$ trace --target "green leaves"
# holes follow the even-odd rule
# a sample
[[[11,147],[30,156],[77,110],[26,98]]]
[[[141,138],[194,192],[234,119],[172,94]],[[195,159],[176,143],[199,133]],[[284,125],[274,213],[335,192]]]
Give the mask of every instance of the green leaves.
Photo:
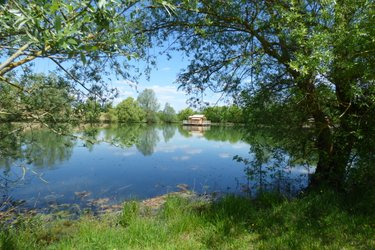
[[[6,69],[0,73],[1,76],[19,66],[31,62],[35,56],[40,57],[58,57],[62,64],[71,59],[77,59],[76,64],[84,65],[89,61],[94,64],[113,64],[110,68],[118,61],[120,56],[127,55],[127,60],[132,60],[134,55],[140,57],[145,56],[144,49],[148,44],[148,40],[142,39],[139,30],[142,26],[142,13],[136,8],[130,8],[138,2],[130,1],[124,2],[103,0],[98,1],[80,0],[75,0],[67,2],[54,0],[50,1],[38,0],[34,1],[25,1],[21,3],[10,1],[0,6],[0,31],[1,35],[0,46],[4,54],[13,55],[17,64],[8,64]],[[24,61],[21,54],[17,55],[13,48],[19,48],[31,41],[33,45],[23,53],[30,56]],[[124,76],[128,73],[128,63],[117,63],[124,66],[123,68],[117,67],[116,72]],[[128,21],[127,16],[136,16]],[[110,56],[112,60],[105,60]],[[98,53],[103,53],[99,58]]]
[[[116,110],[119,122],[123,123],[142,122],[145,116],[145,113],[134,99],[130,97],[128,97],[128,98],[119,103],[116,107]]]
[[[54,27],[56,31],[56,33],[59,33],[61,31],[62,25],[61,27],[62,22],[62,18],[59,16],[58,15],[55,19]]]
[[[254,123],[267,122],[275,123],[275,117],[281,120],[277,123],[287,126],[310,126],[316,128],[314,136],[319,156],[317,171],[330,170],[322,174],[336,183],[342,183],[354,145],[359,141],[358,131],[369,131],[371,126],[367,121],[374,105],[375,93],[373,89],[375,72],[374,47],[373,39],[375,18],[374,11],[374,2],[370,0],[280,1],[233,1],[179,1],[174,16],[161,8],[154,13],[155,19],[149,23],[149,30],[157,30],[158,37],[164,42],[171,35],[178,41],[171,46],[178,51],[184,51],[191,60],[189,65],[179,76],[177,81],[187,93],[199,96],[207,89],[225,94],[232,94],[236,101],[240,92],[245,93],[245,107],[252,116]],[[307,123],[312,117],[313,124]],[[193,100],[202,101],[199,97]]]
[[[100,10],[101,8],[102,10],[103,6],[104,8],[107,3],[107,0],[99,0],[98,2],[98,6]]]
[[[168,103],[165,103],[165,105],[163,111],[161,113],[161,119],[163,122],[170,123],[175,122],[177,120],[177,116],[175,111],[173,107]]]
[[[82,53],[80,53],[81,60],[83,64],[86,64],[87,60],[86,61],[86,56]]]

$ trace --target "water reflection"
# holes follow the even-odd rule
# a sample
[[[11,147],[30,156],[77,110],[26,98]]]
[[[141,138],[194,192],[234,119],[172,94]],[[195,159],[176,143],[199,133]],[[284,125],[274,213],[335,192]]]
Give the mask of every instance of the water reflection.
[[[155,127],[149,126],[147,126],[143,132],[144,133],[140,134],[138,139],[136,143],[135,142],[136,147],[144,156],[148,156],[153,154],[156,146],[160,139],[157,132]]]
[[[244,128],[211,126],[211,128],[195,127],[185,128],[181,126],[149,126],[145,124],[110,126],[101,128],[87,126],[80,129],[76,139],[59,136],[47,130],[38,129],[25,132],[6,142],[8,149],[3,145],[1,153],[7,156],[1,158],[0,167],[7,170],[0,175],[3,181],[7,177],[8,182],[0,181],[2,191],[15,198],[28,200],[28,204],[40,207],[68,203],[78,203],[85,206],[90,203],[88,199],[112,202],[132,198],[146,198],[176,190],[177,185],[185,184],[192,190],[199,193],[212,192],[224,193],[229,192],[254,195],[263,190],[278,190],[282,192],[293,192],[307,183],[306,178],[299,176],[309,174],[303,167],[307,160],[291,154],[292,149],[278,143],[264,131],[255,131],[246,137]],[[2,133],[10,133],[12,128],[5,128]],[[22,166],[26,167],[27,173],[24,178]],[[11,172],[14,178],[9,178]],[[21,184],[13,185],[16,181]],[[236,161],[232,160],[237,155]]]
[[[222,141],[228,141],[231,143],[236,143],[244,139],[244,132],[242,127],[230,127],[218,126],[220,127],[215,127],[215,129],[210,129],[206,131],[205,130],[204,136],[207,140]]]
[[[245,192],[252,196],[256,196],[258,193],[272,191],[282,193],[289,196],[293,196],[308,185],[308,177],[314,170],[309,163],[301,164],[294,164],[291,162],[291,158],[289,154],[280,148],[275,148],[270,152],[259,151],[259,148],[252,148],[248,157],[244,158],[235,156],[234,159],[245,164],[244,171],[247,177],[247,183],[242,183],[240,184],[244,192]]]
[[[15,165],[32,165],[38,168],[53,168],[58,163],[68,160],[71,156],[74,145],[74,140],[70,137],[61,136],[46,129],[36,128],[38,129],[31,129],[21,133],[16,126],[9,125],[4,128],[4,124],[0,131],[9,135],[5,137],[5,140],[2,140],[0,151],[1,151],[0,166],[7,169]],[[14,133],[11,131],[19,131]]]
[[[156,146],[160,139],[156,126],[150,126],[143,124],[134,124],[130,125],[126,125],[112,126],[103,130],[104,136],[105,141],[110,142],[116,145],[127,148],[134,146],[145,156],[152,155],[154,152]],[[174,135],[175,128],[165,128],[163,131],[164,140],[167,141],[171,139]]]
[[[164,140],[165,143],[166,141],[166,143],[171,140],[174,136],[177,128],[177,126],[171,125],[164,125],[166,126],[162,126],[162,132]]]
[[[144,132],[147,128],[147,125],[143,124],[133,124],[131,125],[125,125],[113,126],[104,129],[104,139],[107,141],[112,142],[117,145],[128,148],[132,147],[133,145],[137,143],[140,137]]]
[[[245,172],[248,177],[249,182],[244,188],[249,192],[255,193],[272,190],[288,194],[294,195],[308,185],[308,178],[314,172],[316,163],[316,155],[311,137],[311,131],[307,129],[295,129],[288,127],[278,127],[257,127],[247,128],[247,132],[245,136],[246,140],[251,146],[248,156],[244,158],[240,157],[234,157],[238,161],[244,163],[245,167]]]
[[[0,127],[0,155],[0,211],[3,211],[13,206],[23,204],[23,201],[12,197],[12,191],[16,189],[27,189],[33,179],[37,179],[43,182],[47,182],[43,177],[40,171],[55,169],[57,165],[69,160],[72,154],[75,145],[74,140],[70,137],[61,136],[51,132],[50,130],[42,129],[33,125],[28,126],[25,132],[23,127],[18,125],[6,124],[1,124]]]
[[[92,127],[91,124],[89,127],[85,127],[83,130],[82,135],[86,142],[85,145],[89,150],[90,152],[93,151],[95,142],[97,141],[99,134],[99,128],[95,127]]]
[[[211,129],[211,126],[183,126],[182,129],[186,131],[188,131],[189,135],[194,136],[204,136],[205,132]]]

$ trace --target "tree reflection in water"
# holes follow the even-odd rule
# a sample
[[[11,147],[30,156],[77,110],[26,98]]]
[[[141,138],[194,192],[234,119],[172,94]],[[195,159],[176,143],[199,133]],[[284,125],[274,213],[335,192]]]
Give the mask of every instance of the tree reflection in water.
[[[60,163],[67,160],[71,157],[75,141],[73,137],[61,136],[47,129],[35,128],[31,125],[24,131],[24,127],[8,124],[0,124],[0,171],[0,188],[1,202],[0,211],[5,209],[17,203],[9,196],[9,192],[14,188],[27,185],[33,177],[37,176],[40,180],[45,181],[39,172],[46,168],[51,169],[55,168],[56,164]]]
[[[154,152],[156,146],[160,139],[157,132],[156,128],[153,126],[147,126],[144,131],[140,134],[139,138],[135,144],[137,149],[145,156],[152,155]]]
[[[76,140],[70,137],[64,137],[42,129],[33,129],[20,133],[15,126],[3,124],[0,131],[0,135],[5,139],[0,141],[0,167],[2,171],[0,175],[0,190],[4,204],[9,197],[9,190],[16,187],[26,189],[30,182],[48,169],[57,168],[58,164],[71,158],[73,149],[78,143],[84,143],[93,154],[82,154],[83,159],[91,162],[90,171],[85,164],[81,169],[75,169],[66,176],[71,176],[80,171],[85,172],[85,178],[76,177],[82,187],[78,191],[88,191],[82,181],[100,182],[103,178],[95,179],[95,171],[100,171],[110,179],[116,178],[117,172],[110,171],[128,171],[124,168],[115,168],[125,157],[117,159],[113,152],[112,144],[117,145],[116,152],[131,148],[132,165],[137,165],[134,169],[129,168],[130,173],[137,171],[143,167],[142,161],[154,162],[154,158],[141,156],[151,156],[159,158],[168,168],[170,164],[180,165],[178,170],[160,172],[158,168],[152,168],[167,184],[174,181],[172,175],[181,174],[183,181],[206,176],[219,176],[218,182],[225,183],[226,173],[230,173],[235,166],[239,171],[233,179],[238,177],[243,191],[254,196],[260,192],[271,190],[293,195],[302,187],[306,187],[308,174],[313,172],[316,164],[317,154],[313,149],[314,139],[309,129],[296,129],[276,127],[266,127],[242,128],[213,126],[208,130],[204,131],[198,136],[192,136],[180,126],[151,126],[144,124],[139,124],[111,126],[103,128],[87,127],[77,134],[87,140]],[[360,178],[371,180],[374,176],[373,166],[370,162],[375,162],[374,154],[367,150],[371,149],[374,153],[373,139],[367,137],[368,144],[364,143],[353,156],[353,166],[361,166],[357,172],[355,167],[350,171],[357,176],[350,181],[355,182]],[[158,145],[165,148],[167,143],[176,148],[173,152],[156,154]],[[97,167],[92,159],[96,159],[95,153],[102,153],[107,155],[100,155],[106,167],[102,168],[99,162]],[[186,157],[180,162],[172,161],[176,153]],[[241,163],[228,168],[231,157]],[[103,143],[100,149],[93,145],[97,142],[111,142],[111,146]],[[363,185],[357,188],[359,192],[365,192],[369,188]],[[143,186],[144,178],[140,175],[138,188]],[[61,177],[60,185],[66,188],[64,183],[66,177]],[[201,154],[186,155],[196,151],[205,152]],[[235,183],[230,191],[237,192]],[[241,175],[243,164],[245,174]],[[189,165],[196,167],[190,171]],[[70,185],[70,193],[75,188]],[[242,156],[234,157],[238,152]],[[210,185],[215,185],[215,178]],[[121,186],[122,179],[117,181]],[[163,143],[159,143],[161,139],[165,139]],[[199,164],[203,164],[200,168],[196,168]],[[154,180],[150,176],[149,183]],[[153,164],[143,164],[148,167]],[[182,175],[179,171],[186,171]],[[104,181],[101,185],[108,185]],[[79,165],[82,159],[78,159]],[[136,149],[139,153],[135,154]]]
[[[165,144],[166,143],[171,140],[174,136],[176,131],[176,126],[168,124],[169,125],[162,126],[161,129],[162,127],[162,132],[164,140]]]
[[[32,164],[34,166],[38,168],[53,168],[56,163],[68,160],[71,156],[75,141],[73,137],[63,136],[57,134],[47,129],[36,128],[25,131],[19,130],[15,126],[4,123],[0,129],[0,134],[6,134],[4,140],[1,140],[0,151],[1,158],[0,159],[0,168],[10,168],[15,165],[22,163],[28,165]]]
[[[254,126],[247,128],[244,139],[250,146],[249,157],[244,158],[235,155],[234,159],[245,164],[245,171],[249,181],[244,187],[247,191],[256,195],[258,192],[271,191],[280,192],[289,195],[294,195],[303,188],[307,187],[309,177],[314,171],[317,156],[313,149],[313,138],[311,138],[311,131],[307,129],[276,126]]]

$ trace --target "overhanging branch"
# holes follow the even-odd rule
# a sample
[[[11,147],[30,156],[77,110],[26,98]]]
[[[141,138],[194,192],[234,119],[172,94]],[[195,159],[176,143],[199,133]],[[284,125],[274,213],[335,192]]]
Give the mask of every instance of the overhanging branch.
[[[11,56],[3,63],[0,66],[0,72],[5,68],[24,52],[31,44],[30,42],[28,43],[27,43],[21,47]]]

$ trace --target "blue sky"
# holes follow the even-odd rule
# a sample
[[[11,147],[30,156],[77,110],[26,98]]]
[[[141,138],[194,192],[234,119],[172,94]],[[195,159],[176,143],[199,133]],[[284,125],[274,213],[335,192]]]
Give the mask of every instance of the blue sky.
[[[175,110],[178,111],[187,107],[188,107],[187,101],[189,97],[181,90],[177,90],[178,86],[175,82],[180,71],[188,65],[188,60],[181,55],[175,52],[169,61],[166,56],[159,56],[157,59],[157,66],[152,70],[149,81],[145,77],[141,77],[138,82],[137,88],[134,88],[135,84],[126,80],[115,80],[110,84],[119,90],[119,97],[115,100],[115,104],[124,99],[130,96],[136,98],[140,92],[147,88],[153,89],[155,92],[160,104],[161,109],[163,108],[166,102],[170,103]],[[206,91],[204,95],[204,101],[214,105],[220,98],[221,94],[214,93]],[[222,105],[222,101],[218,103]]]
[[[162,110],[167,101],[177,112],[182,109],[188,107],[187,101],[189,97],[186,93],[181,90],[177,90],[178,86],[175,82],[180,71],[188,65],[188,59],[177,52],[173,52],[170,60],[169,61],[165,55],[158,56],[156,60],[156,67],[152,69],[150,77],[148,80],[144,76],[139,79],[137,84],[126,79],[121,79],[117,80],[115,76],[110,78],[114,79],[108,82],[109,86],[117,88],[119,92],[119,96],[114,101],[114,105],[129,97],[137,98],[138,94],[146,88],[154,89]],[[46,73],[54,68],[54,64],[48,59],[39,59],[35,61],[35,66],[34,68],[35,72],[44,72]],[[205,91],[204,96],[204,101],[214,105],[218,102],[218,105],[224,105],[220,98],[221,94]],[[146,64],[141,62],[135,62],[135,66],[141,69],[145,67]]]

